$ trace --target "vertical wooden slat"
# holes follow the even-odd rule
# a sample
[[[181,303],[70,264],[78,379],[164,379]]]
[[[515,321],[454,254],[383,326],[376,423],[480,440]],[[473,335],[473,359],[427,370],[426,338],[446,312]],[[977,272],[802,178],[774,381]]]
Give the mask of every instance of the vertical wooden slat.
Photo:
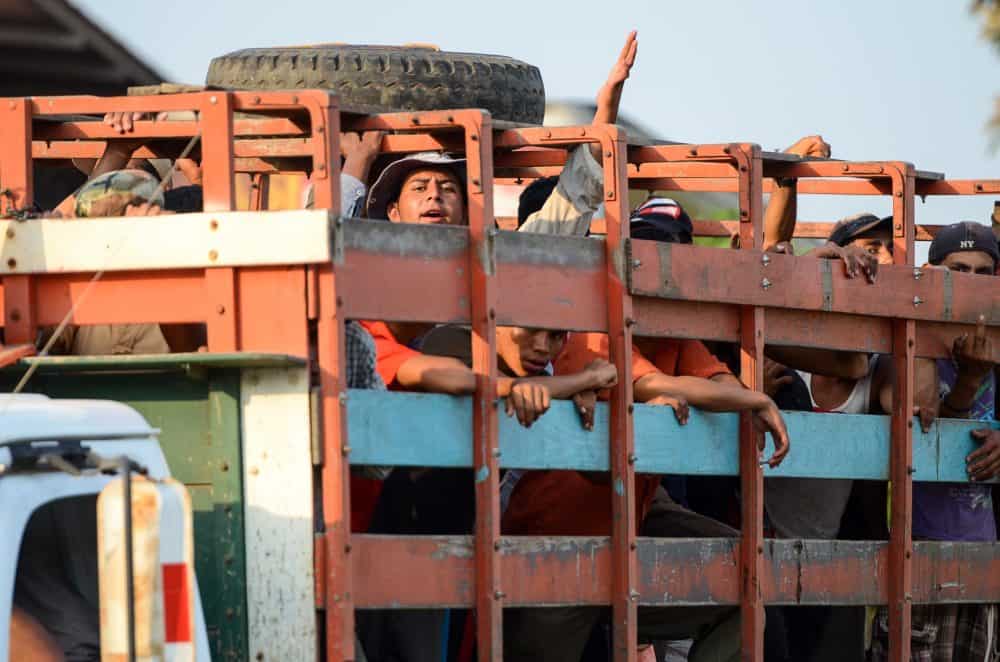
[[[740,417],[740,467],[742,503],[741,570],[741,659],[747,662],[763,662],[763,649],[764,612],[760,578],[763,570],[763,482],[758,445],[761,433],[754,428],[751,412],[743,412]],[[739,203],[741,248],[759,250],[763,246],[762,170],[759,146],[754,145],[730,146],[730,152],[735,156],[739,172]],[[764,310],[759,307],[742,307],[740,316],[741,378],[749,388],[760,391],[763,386]]]
[[[1,101],[0,111],[3,129],[0,133],[0,189],[5,189],[7,193],[0,202],[0,214],[12,209],[20,209],[28,207],[33,201],[33,172],[31,158],[32,132],[32,115],[30,102],[22,98],[8,98]]]
[[[6,345],[34,343],[36,339],[37,329],[35,285],[32,275],[17,275],[3,277],[4,317],[4,340]]]
[[[610,460],[612,484],[612,587],[613,655],[615,662],[635,662],[637,655],[637,603],[638,597],[636,547],[635,459],[633,428],[633,397],[631,365],[632,335],[632,304],[627,285],[623,280],[624,272],[633,268],[627,250],[629,208],[625,136],[616,127],[602,127],[601,144],[604,165],[606,236],[606,278],[610,360],[618,367],[619,381],[611,393],[609,405]]]
[[[324,451],[321,478],[324,525],[324,543],[319,551],[324,557],[323,562],[316,564],[326,571],[319,588],[326,593],[318,599],[325,605],[325,647],[326,661],[335,662],[354,660],[355,626],[350,555],[350,472],[347,458],[349,445],[346,415],[346,356],[344,336],[343,298],[338,294],[336,265],[326,265],[317,270],[317,348],[321,394],[321,429]],[[329,162],[329,168],[315,190],[317,206],[330,209],[333,216],[340,214],[339,163],[339,159]],[[323,149],[339,154],[339,115],[334,100],[327,97],[313,114],[313,126],[322,125],[328,134]]]
[[[892,321],[893,353],[895,376],[891,422],[890,470],[891,490],[891,527],[889,551],[889,651],[891,661],[904,662],[910,660],[912,589],[912,477],[913,454],[915,321],[896,319]],[[915,232],[914,205],[915,182],[912,167],[907,164],[896,164],[893,173],[893,256],[895,264],[912,265]]]
[[[479,112],[462,112],[458,118],[465,129],[467,165],[469,245],[468,261],[470,282],[473,370],[476,376],[476,389],[473,401],[473,464],[475,475],[476,518],[475,525],[475,554],[477,646],[478,661],[498,661],[503,659],[502,618],[503,594],[498,551],[500,534],[498,407],[497,403],[496,292],[493,240],[496,234],[492,196],[492,128],[489,116]]]
[[[0,199],[0,213],[29,206],[33,200],[33,173],[31,160],[32,126],[31,104],[24,98],[3,99],[1,108],[3,128],[0,132],[0,189],[7,191]],[[33,276],[4,276],[4,336],[6,344],[34,343],[37,333]],[[0,269],[6,269],[8,265],[0,265]],[[0,242],[9,240],[0,236]]]
[[[231,96],[223,91],[206,95],[206,101],[201,107],[202,139],[202,160],[204,212],[235,210],[235,181],[233,171],[233,121]],[[205,285],[211,297],[210,309],[206,311],[208,348],[214,352],[235,351],[239,348],[236,283],[234,268],[212,268],[205,271]]]

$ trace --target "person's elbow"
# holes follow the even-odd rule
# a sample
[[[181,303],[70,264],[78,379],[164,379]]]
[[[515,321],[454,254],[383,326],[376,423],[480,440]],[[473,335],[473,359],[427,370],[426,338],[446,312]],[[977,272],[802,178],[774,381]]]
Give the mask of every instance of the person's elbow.
[[[869,374],[870,368],[870,364],[868,355],[863,353],[852,353],[843,361],[843,372],[840,376],[845,379],[860,380],[864,378]]]
[[[396,375],[396,383],[405,390],[414,390],[451,395],[467,395],[475,391],[475,375],[469,368],[456,359],[421,355],[405,361],[399,368]]]

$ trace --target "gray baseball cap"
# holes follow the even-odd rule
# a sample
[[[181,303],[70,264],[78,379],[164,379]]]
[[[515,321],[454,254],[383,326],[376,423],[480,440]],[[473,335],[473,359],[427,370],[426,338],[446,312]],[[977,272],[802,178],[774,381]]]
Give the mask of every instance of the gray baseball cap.
[[[384,169],[370,189],[366,205],[366,216],[371,219],[382,220],[386,219],[388,205],[397,200],[403,183],[412,172],[427,168],[451,170],[459,179],[464,187],[466,179],[466,158],[454,158],[440,152],[422,152],[405,157],[392,163]]]

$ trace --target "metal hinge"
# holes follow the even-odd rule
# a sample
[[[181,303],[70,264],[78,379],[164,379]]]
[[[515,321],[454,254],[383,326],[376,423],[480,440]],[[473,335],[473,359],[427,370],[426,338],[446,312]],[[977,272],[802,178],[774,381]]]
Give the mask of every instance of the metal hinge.
[[[321,389],[318,385],[310,388],[309,396],[310,440],[311,457],[313,466],[320,467],[324,465],[325,459],[322,431]]]
[[[344,235],[345,231],[344,217],[330,213],[330,255],[332,264],[336,266],[343,265],[344,261],[345,247],[345,239]]]
[[[635,268],[632,255],[632,243],[630,238],[624,239],[624,258],[618,266],[619,275],[625,283],[627,291],[631,294],[633,290],[633,272]]]

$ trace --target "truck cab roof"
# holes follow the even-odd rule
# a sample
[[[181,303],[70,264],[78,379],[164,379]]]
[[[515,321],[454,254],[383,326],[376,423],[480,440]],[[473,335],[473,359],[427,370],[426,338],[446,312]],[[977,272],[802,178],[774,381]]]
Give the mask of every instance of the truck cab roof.
[[[130,407],[118,402],[99,400],[73,399],[51,399],[45,395],[33,394],[1,394],[0,399],[0,445],[30,439],[86,439],[156,437],[158,430],[150,426],[140,414]]]

